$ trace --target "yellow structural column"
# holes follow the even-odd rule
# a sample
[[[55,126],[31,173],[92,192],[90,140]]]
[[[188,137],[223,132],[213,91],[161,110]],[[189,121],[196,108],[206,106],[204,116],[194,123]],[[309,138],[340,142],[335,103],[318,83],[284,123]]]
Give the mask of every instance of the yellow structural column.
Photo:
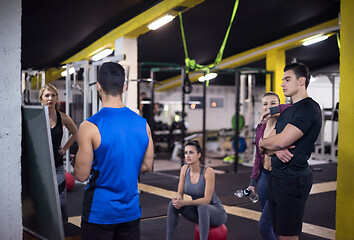
[[[286,61],[285,54],[285,50],[281,49],[274,49],[272,50],[267,51],[266,58],[266,69],[273,72],[273,91],[279,95],[281,104],[282,102],[283,104],[285,99],[281,86],[282,82],[283,70],[285,66]],[[271,90],[271,80],[270,75],[267,75],[266,80],[266,92],[267,92]]]
[[[341,0],[341,15],[340,38],[341,47],[340,52],[340,80],[339,103],[339,120],[338,143],[338,158],[337,181],[336,219],[336,239],[343,240],[354,238],[354,201],[354,183],[353,179],[354,159],[353,141],[354,131],[353,125],[354,115],[354,96],[353,92],[354,86],[354,77],[353,73],[354,59],[354,46],[353,42],[354,36],[354,30],[353,26],[354,22],[354,0]]]

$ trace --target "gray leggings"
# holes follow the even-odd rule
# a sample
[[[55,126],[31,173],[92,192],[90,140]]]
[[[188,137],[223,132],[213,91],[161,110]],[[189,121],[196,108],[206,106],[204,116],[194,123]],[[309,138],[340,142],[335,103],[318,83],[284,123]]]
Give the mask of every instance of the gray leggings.
[[[167,229],[166,240],[173,240],[175,230],[178,223],[179,215],[180,214],[188,220],[193,222],[198,223],[199,227],[200,240],[207,240],[209,231],[209,227],[216,227],[221,225],[225,223],[227,218],[227,215],[225,211],[222,207],[217,207],[213,205],[209,205],[189,206],[185,206],[180,209],[176,209],[173,205],[171,200],[168,207],[167,218]]]

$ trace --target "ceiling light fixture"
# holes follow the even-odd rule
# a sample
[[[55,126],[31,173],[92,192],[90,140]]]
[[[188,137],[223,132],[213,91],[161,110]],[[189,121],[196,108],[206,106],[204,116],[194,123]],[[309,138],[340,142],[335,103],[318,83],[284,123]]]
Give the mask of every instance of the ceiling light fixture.
[[[109,48],[105,49],[92,56],[91,59],[94,61],[98,61],[111,54],[114,51],[111,49],[107,49]]]
[[[148,25],[148,28],[151,30],[155,30],[168,23],[174,19],[176,17],[170,14],[166,14],[166,15],[154,21]]]
[[[217,73],[209,73],[203,76],[201,76],[197,79],[201,82],[202,82],[216,78],[218,75]]]
[[[69,70],[69,74],[73,74],[75,72],[75,68],[73,67],[72,66]],[[66,69],[65,72],[64,70],[61,74],[62,77],[66,77],[67,73]]]
[[[301,44],[304,46],[308,46],[315,43],[325,40],[328,38],[328,35],[318,34],[316,35],[315,35],[311,37],[304,39],[303,43]]]

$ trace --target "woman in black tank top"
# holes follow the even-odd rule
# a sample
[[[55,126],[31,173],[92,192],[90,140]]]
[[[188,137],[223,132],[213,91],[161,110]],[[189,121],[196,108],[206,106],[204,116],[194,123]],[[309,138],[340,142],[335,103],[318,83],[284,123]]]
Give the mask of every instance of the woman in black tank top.
[[[77,127],[69,116],[59,111],[59,99],[58,92],[55,86],[51,84],[47,84],[41,88],[39,94],[39,99],[43,105],[48,105],[50,127],[51,129],[51,134],[53,150],[54,159],[55,163],[59,195],[61,206],[63,222],[67,222],[68,220],[66,205],[66,189],[65,172],[63,164],[63,156],[77,138]],[[63,135],[63,125],[67,128],[71,134],[68,140],[62,148],[61,144]]]

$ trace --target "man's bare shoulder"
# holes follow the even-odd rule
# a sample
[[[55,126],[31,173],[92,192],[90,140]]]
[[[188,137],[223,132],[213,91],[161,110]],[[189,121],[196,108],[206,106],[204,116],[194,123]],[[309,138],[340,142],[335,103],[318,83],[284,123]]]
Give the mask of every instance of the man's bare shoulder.
[[[90,135],[94,133],[97,133],[98,131],[98,129],[96,125],[88,121],[83,121],[80,125],[79,129],[79,133],[86,135]]]

